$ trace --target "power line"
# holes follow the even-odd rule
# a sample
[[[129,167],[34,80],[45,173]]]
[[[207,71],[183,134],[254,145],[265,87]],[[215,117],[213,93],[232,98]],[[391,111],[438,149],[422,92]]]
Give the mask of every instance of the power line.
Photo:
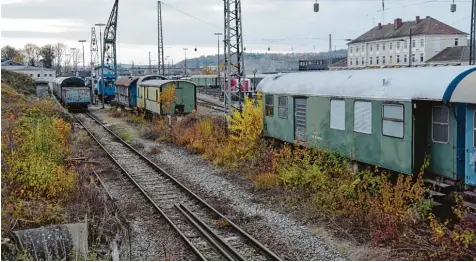
[[[169,5],[170,4],[165,4],[164,2],[160,2],[163,3],[161,4],[175,10],[176,11],[181,13],[194,19],[198,21],[200,21],[214,27],[219,29],[222,30],[222,27],[216,25],[212,23],[205,20],[199,18],[195,16],[178,9]]]

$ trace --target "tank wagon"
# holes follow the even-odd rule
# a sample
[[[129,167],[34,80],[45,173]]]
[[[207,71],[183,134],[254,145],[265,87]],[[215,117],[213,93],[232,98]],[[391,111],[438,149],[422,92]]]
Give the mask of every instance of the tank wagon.
[[[81,78],[75,77],[58,77],[50,84],[54,94],[57,98],[66,108],[71,109],[86,109],[91,102],[91,91],[89,87],[86,87],[84,82]]]
[[[459,66],[457,67],[436,67],[327,71],[292,73],[268,76],[260,82],[258,89],[263,92],[264,116],[264,136],[274,138],[291,143],[298,141],[313,147],[334,151],[355,160],[405,174],[415,174],[420,170],[426,154],[430,156],[430,165],[427,171],[445,179],[446,183],[458,182],[476,187],[476,66]]]
[[[197,105],[196,100],[196,85],[190,81],[182,80],[148,80],[142,82],[138,88],[137,97],[137,105],[147,113],[158,115],[173,114],[186,114],[191,113],[195,110]],[[171,105],[169,112],[164,112],[161,107],[160,96],[167,88],[170,88],[175,86],[174,100]]]
[[[155,79],[159,79],[166,80],[167,78],[163,76],[155,75],[146,75],[148,76],[136,77],[127,76],[125,77],[121,77],[114,82],[116,95],[119,104],[124,107],[131,108],[131,109],[137,107],[137,89],[140,84],[144,81]]]

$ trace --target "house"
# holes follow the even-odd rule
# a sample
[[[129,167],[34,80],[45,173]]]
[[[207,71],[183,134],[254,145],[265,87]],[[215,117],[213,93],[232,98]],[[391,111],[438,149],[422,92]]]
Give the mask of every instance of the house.
[[[427,64],[434,65],[469,65],[470,50],[469,46],[458,46],[456,47],[448,47],[427,61],[426,62]]]
[[[37,83],[47,83],[54,80],[56,77],[56,70],[51,68],[38,67],[32,66],[26,66],[13,61],[11,62],[14,62],[8,65],[4,65],[3,61],[2,64],[1,68],[4,69],[19,73],[25,74],[31,77]],[[11,60],[6,61],[7,62]]]
[[[18,62],[11,60],[6,59],[2,59],[1,64],[2,67],[7,66],[23,66],[25,65]]]
[[[421,65],[448,47],[463,46],[468,46],[467,36],[468,34],[429,16],[422,19],[417,15],[415,21],[409,21],[403,22],[401,18],[395,19],[393,24],[382,25],[381,23],[362,35],[348,43],[348,67],[351,68],[379,66],[396,66]]]

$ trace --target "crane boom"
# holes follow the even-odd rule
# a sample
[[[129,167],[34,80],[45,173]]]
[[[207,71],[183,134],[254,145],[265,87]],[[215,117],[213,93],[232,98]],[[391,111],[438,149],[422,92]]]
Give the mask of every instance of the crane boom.
[[[116,50],[117,21],[118,15],[118,1],[120,0],[115,0],[110,16],[105,28],[104,33],[104,45],[102,50],[104,59],[104,67],[109,67],[114,74],[113,76],[105,76],[105,78],[109,78],[116,79],[118,74]]]

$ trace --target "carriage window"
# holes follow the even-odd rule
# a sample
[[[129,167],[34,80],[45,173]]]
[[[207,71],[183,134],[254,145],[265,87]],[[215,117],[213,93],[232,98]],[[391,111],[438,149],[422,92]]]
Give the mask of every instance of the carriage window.
[[[434,106],[432,110],[432,136],[433,142],[440,143],[448,143],[449,141],[449,111],[448,107],[444,106]]]
[[[279,118],[282,118],[287,119],[288,117],[288,98],[284,96],[278,98],[278,114]]]
[[[476,109],[473,114],[473,146],[476,150]]]
[[[404,138],[404,109],[403,105],[395,104],[383,104],[382,127],[382,134],[386,136],[394,137],[399,138]]]
[[[354,104],[354,131],[356,132],[368,134],[372,134],[372,112],[371,103],[369,102],[356,101]]]
[[[330,119],[330,126],[332,129],[345,130],[345,101],[343,100],[331,100]]]
[[[265,96],[265,115],[268,116],[273,116],[274,112],[274,96],[269,94]]]

